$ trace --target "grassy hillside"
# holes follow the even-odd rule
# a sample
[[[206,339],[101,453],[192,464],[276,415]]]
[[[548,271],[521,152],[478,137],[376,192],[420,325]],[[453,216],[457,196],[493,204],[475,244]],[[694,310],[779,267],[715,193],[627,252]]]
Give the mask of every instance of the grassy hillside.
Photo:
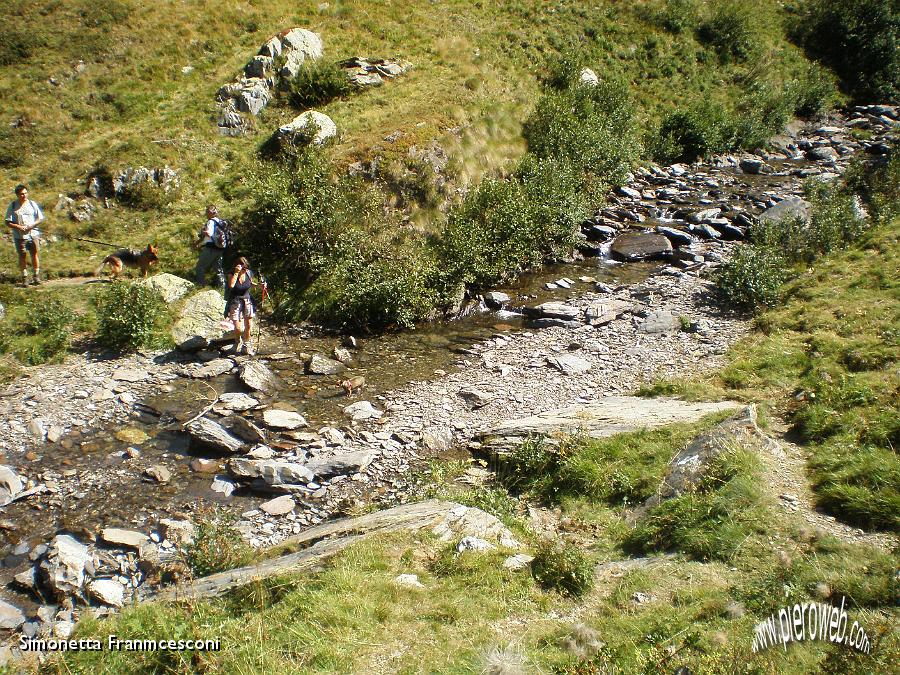
[[[225,203],[224,212],[235,218],[250,202],[245,177],[260,145],[278,125],[295,114],[284,102],[269,107],[258,120],[256,136],[232,139],[219,136],[214,123],[214,95],[219,86],[233,78],[267,38],[284,27],[303,26],[322,34],[326,60],[356,55],[397,56],[413,62],[414,70],[394,83],[324,106],[340,128],[341,140],[333,151],[339,166],[361,158],[386,157],[385,166],[405,156],[409,146],[439,140],[455,156],[456,180],[463,185],[505,165],[524,150],[518,129],[538,94],[538,76],[552,57],[569,49],[605,78],[626,80],[635,95],[637,113],[646,128],[674,105],[701,97],[728,102],[738,100],[755,78],[784,82],[802,71],[805,57],[784,38],[784,12],[775,0],[742,3],[751,32],[741,37],[725,33],[724,40],[746,40],[751,52],[737,59],[724,55],[715,40],[692,28],[723,3],[665,2],[546,2],[526,0],[504,3],[439,0],[434,2],[340,1],[325,3],[202,1],[187,3],[164,0],[150,7],[132,0],[58,0],[42,2],[13,1],[10,40],[0,51],[0,90],[6,103],[0,126],[0,186],[29,181],[33,197],[50,209],[59,194],[82,193],[86,174],[96,167],[171,166],[179,172],[182,188],[170,203],[140,210],[117,205],[81,226],[53,213],[46,229],[63,240],[48,248],[45,269],[52,275],[91,271],[101,256],[97,246],[70,241],[69,236],[82,235],[137,246],[151,239],[163,246],[163,269],[183,273],[193,262],[188,246],[207,201]],[[13,266],[8,246],[0,254],[4,272]],[[382,139],[398,129],[403,135],[393,144]]]

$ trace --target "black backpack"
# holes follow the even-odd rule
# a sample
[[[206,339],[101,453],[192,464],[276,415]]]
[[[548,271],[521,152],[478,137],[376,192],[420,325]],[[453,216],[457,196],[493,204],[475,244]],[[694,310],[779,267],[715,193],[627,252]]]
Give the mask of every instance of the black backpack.
[[[224,249],[233,246],[235,238],[232,224],[227,220],[215,218],[215,227],[212,238],[213,243],[217,248]]]

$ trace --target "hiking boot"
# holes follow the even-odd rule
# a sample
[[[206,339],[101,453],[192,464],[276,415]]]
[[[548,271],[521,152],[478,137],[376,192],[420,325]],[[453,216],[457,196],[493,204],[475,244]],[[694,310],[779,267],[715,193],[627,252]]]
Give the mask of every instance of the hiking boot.
[[[245,343],[244,349],[244,353],[249,356],[253,356],[256,354],[255,350],[252,345],[246,344]]]
[[[40,277],[35,276],[32,281],[32,285],[38,286],[43,284],[41,283],[43,283]]]

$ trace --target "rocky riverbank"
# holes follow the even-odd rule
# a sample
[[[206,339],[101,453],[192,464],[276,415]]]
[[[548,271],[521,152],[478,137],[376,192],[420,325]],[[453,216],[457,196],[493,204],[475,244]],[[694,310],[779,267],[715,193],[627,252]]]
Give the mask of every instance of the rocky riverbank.
[[[8,496],[2,525],[8,542],[3,575],[31,594],[3,609],[5,627],[35,634],[66,635],[88,602],[106,611],[149,591],[156,570],[190,539],[192,509],[200,500],[222,501],[240,514],[239,528],[254,547],[269,546],[343,511],[348,504],[374,499],[403,502],[410,486],[409,472],[424,456],[441,456],[455,447],[478,448],[504,420],[503,435],[516,428],[516,421],[563,407],[587,411],[598,401],[629,393],[654,378],[703,372],[720,366],[722,354],[749,329],[746,320],[718,306],[708,275],[758,220],[786,210],[802,214],[801,183],[807,176],[837,177],[857,151],[878,153],[897,117],[896,109],[868,107],[777,141],[780,151],[751,157],[720,157],[696,166],[651,167],[638,172],[583,229],[579,255],[605,258],[608,249],[623,260],[658,258],[668,263],[640,284],[626,285],[599,282],[591,277],[549,279],[548,284],[566,291],[553,302],[533,303],[533,298],[490,295],[484,299],[496,308],[496,328],[487,338],[465,347],[453,363],[433,370],[431,376],[367,397],[373,382],[338,407],[339,419],[312,419],[303,408],[290,402],[284,377],[339,379],[355,375],[354,363],[367,351],[366,343],[319,355],[271,354],[253,359],[226,357],[212,351],[143,354],[109,361],[82,354],[59,366],[41,367],[7,388],[1,400],[7,424],[0,432],[0,439],[10,471],[2,483]],[[159,399],[180,396],[191,404],[177,415],[166,411]],[[850,128],[867,128],[870,138],[855,141]],[[97,437],[115,437],[114,452]],[[512,328],[524,313],[526,329]],[[304,373],[283,372],[283,362]],[[150,498],[134,500],[138,487]],[[29,606],[28,616],[13,605]],[[46,528],[68,531],[59,537]]]

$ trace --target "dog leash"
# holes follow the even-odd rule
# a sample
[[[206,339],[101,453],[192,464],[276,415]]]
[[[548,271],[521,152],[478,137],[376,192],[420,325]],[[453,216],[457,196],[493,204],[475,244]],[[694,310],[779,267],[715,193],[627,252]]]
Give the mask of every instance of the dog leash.
[[[92,239],[80,237],[71,237],[75,240],[98,244],[115,248],[126,248],[126,247],[110,243]]]

